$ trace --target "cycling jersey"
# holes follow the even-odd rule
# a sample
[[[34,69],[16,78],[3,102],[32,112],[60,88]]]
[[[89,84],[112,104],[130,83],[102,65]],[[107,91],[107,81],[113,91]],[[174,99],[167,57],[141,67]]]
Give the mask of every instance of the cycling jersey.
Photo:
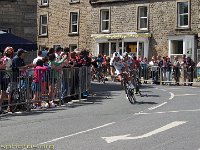
[[[114,60],[113,63],[113,65],[116,71],[117,76],[118,75],[122,73],[122,69],[125,67],[122,61],[120,60],[118,61]]]

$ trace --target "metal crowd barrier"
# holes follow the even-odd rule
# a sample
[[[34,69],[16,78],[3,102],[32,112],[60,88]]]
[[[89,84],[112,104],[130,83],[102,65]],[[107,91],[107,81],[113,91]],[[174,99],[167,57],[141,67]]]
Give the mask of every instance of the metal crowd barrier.
[[[41,82],[34,78],[34,69],[26,70],[14,71],[10,71],[0,70],[0,89],[3,93],[2,98],[2,107],[9,107],[12,111],[23,110],[31,110],[32,106],[38,104],[36,105],[42,106],[43,102],[45,102],[45,104],[49,103],[53,101],[59,105],[63,103],[65,98],[73,96],[77,96],[77,99],[81,99],[81,93],[89,90],[90,84],[90,67],[83,66],[79,68],[62,68],[55,70],[49,69],[46,71],[35,71],[35,73],[42,75]],[[38,82],[34,83],[33,83],[34,79]],[[0,101],[0,107],[1,105],[1,99]]]
[[[194,83],[200,82],[200,67],[195,67],[192,71],[189,69],[182,67],[177,68],[171,67],[168,68],[156,66],[152,66],[146,65],[144,68],[141,64],[140,72],[139,77],[140,75],[140,79],[142,82],[151,83],[170,84],[181,84],[186,85],[186,84],[190,85]]]

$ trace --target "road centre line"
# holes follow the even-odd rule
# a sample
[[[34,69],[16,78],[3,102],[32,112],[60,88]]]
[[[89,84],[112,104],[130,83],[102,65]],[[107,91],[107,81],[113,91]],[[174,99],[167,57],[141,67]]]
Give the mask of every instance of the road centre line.
[[[196,109],[192,110],[181,110],[173,111],[159,112],[147,113],[139,112],[141,113],[136,113],[133,115],[145,115],[156,114],[160,114],[173,113],[187,112],[200,112],[200,109]]]
[[[167,104],[167,102],[163,102],[162,104],[152,107],[148,108],[149,110],[153,110],[162,106],[166,104]]]
[[[194,96],[199,94],[177,94],[179,95],[174,95],[177,96]]]
[[[109,126],[113,124],[115,124],[115,122],[110,122],[112,123],[104,124],[104,125],[89,129],[75,133],[61,137],[50,140],[42,143],[37,144],[37,145],[41,145],[49,143],[55,142],[62,139],[71,137],[77,135],[88,132],[96,130],[102,128]]]

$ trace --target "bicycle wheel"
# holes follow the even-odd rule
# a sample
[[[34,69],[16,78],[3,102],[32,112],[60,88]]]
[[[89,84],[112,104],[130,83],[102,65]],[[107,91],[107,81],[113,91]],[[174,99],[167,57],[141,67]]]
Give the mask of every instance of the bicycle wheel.
[[[134,93],[134,90],[132,89],[128,89],[127,92],[128,99],[131,104],[133,104],[137,101],[136,100]]]

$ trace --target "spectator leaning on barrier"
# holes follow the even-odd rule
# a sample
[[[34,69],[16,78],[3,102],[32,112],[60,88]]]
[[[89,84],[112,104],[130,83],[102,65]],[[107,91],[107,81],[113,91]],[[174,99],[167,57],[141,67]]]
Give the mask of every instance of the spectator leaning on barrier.
[[[61,47],[57,47],[56,50],[55,54],[56,60],[56,62],[59,62],[61,59],[62,48]]]
[[[171,61],[169,57],[166,57],[166,73],[167,83],[165,84],[170,85],[171,83],[171,77],[172,65]]]
[[[48,67],[46,66],[44,66],[43,60],[39,59],[36,63],[36,65],[34,69],[33,81],[31,86],[32,88],[33,94],[34,92],[32,100],[33,102],[33,108],[39,107],[42,105],[38,102],[39,103],[33,101],[40,100],[41,96],[42,86],[42,80],[44,73],[44,72],[48,70]]]
[[[49,86],[49,96],[50,100],[53,100],[54,98],[53,92],[55,92],[54,89],[55,91],[55,86],[57,82],[58,78],[60,74],[58,70],[59,69],[63,67],[68,60],[65,59],[67,59],[67,55],[63,56],[65,57],[60,60],[61,61],[56,62],[56,58],[55,54],[51,53],[53,54],[49,54],[49,64],[51,67],[50,75],[49,79],[50,77],[49,81],[50,79]]]
[[[8,85],[9,85],[11,81],[9,80],[11,80],[10,75],[11,77],[12,63],[12,58],[14,53],[14,49],[11,47],[6,47],[4,51],[4,57],[1,58],[0,63],[0,81],[1,85],[0,98],[0,115],[2,112],[2,104],[5,97],[9,98],[8,99],[8,104],[10,104],[10,91],[8,89]],[[8,106],[7,111],[9,112],[11,111],[10,106]]]
[[[158,79],[158,65],[157,60],[155,56],[153,56],[151,62],[150,60],[149,64],[151,68],[151,74],[153,83],[156,83]]]
[[[36,65],[36,63],[38,60],[42,60],[43,59],[42,55],[42,51],[38,51],[37,55],[38,53],[38,55],[33,61],[33,65]]]
[[[186,81],[187,75],[187,70],[186,65],[187,67],[186,62],[186,55],[184,54],[183,53],[182,58],[180,63],[181,71],[181,82],[185,83],[184,84],[184,86],[186,86],[186,82],[185,84]]]
[[[173,70],[175,82],[176,82],[176,85],[179,85],[180,71],[180,62],[178,60],[178,56],[174,56]]]
[[[46,57],[48,53],[49,48],[46,48],[43,50],[42,51],[41,57]]]
[[[189,57],[187,57],[186,62],[187,75],[188,81],[189,82],[191,83],[188,83],[188,86],[192,86],[192,83],[191,82],[193,82],[193,77],[195,64],[193,60]]]

